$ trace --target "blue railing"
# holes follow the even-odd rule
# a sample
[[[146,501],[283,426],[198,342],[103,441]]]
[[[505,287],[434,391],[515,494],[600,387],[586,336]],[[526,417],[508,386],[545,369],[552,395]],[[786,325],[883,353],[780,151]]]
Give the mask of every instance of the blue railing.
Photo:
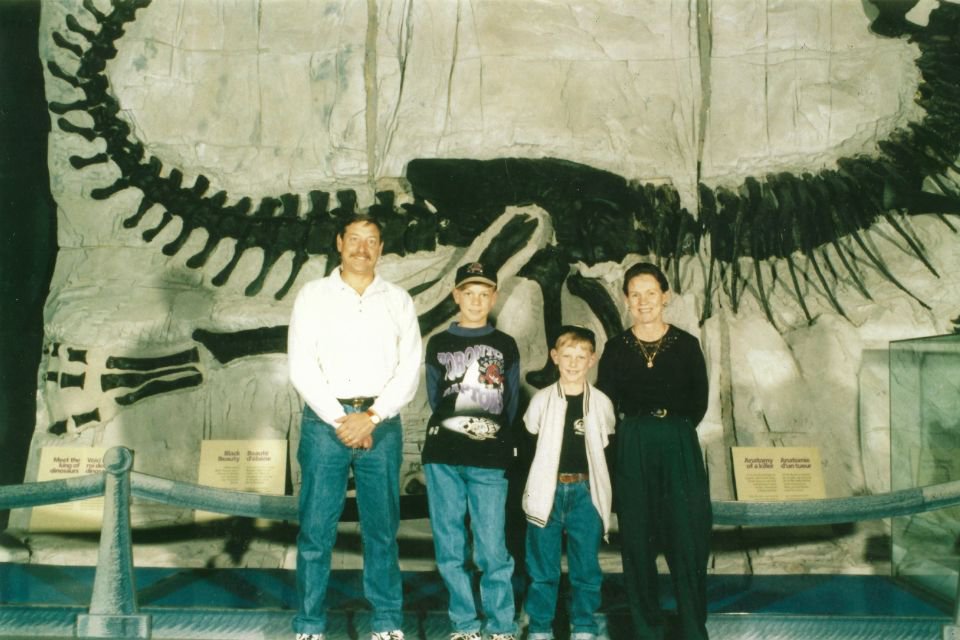
[[[150,616],[139,611],[134,587],[130,517],[131,498],[135,497],[180,507],[247,517],[291,521],[298,521],[297,498],[290,496],[270,496],[214,488],[156,477],[132,471],[134,453],[123,447],[113,447],[105,453],[103,473],[75,478],[0,487],[0,510],[39,506],[105,496],[98,561],[89,611],[77,617],[76,636],[82,638],[151,638]],[[881,519],[918,514],[960,505],[960,481],[874,495],[831,499],[783,502],[755,502],[713,501],[714,525],[762,527],[819,525]],[[959,587],[953,622],[944,628],[944,637],[960,637],[960,591]]]

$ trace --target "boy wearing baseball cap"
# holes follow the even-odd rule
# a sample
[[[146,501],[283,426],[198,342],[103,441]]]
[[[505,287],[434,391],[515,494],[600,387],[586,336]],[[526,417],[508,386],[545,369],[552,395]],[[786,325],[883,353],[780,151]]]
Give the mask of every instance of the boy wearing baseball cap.
[[[506,472],[514,457],[513,423],[516,417],[519,392],[519,352],[514,339],[491,325],[488,318],[497,298],[497,273],[477,261],[458,268],[453,296],[459,308],[458,319],[444,331],[429,338],[425,355],[427,396],[432,410],[422,451],[436,561],[448,591],[451,640],[480,640],[482,631],[493,640],[514,640],[516,632],[514,597],[512,586],[514,563],[507,550],[505,538],[505,509],[508,487]],[[468,513],[473,549],[472,563],[480,572],[480,596],[483,620],[478,613],[472,587],[466,517]]]

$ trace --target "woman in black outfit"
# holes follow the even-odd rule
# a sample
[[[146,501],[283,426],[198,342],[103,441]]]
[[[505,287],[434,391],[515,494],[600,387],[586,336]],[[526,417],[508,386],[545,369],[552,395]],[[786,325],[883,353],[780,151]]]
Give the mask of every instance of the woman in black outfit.
[[[651,263],[638,263],[625,272],[623,290],[634,325],[607,341],[599,365],[597,386],[612,399],[619,418],[614,482],[626,589],[637,638],[664,639],[664,624],[658,601],[656,557],[663,551],[671,572],[678,611],[680,637],[685,640],[706,639],[706,577],[712,516],[708,481],[696,430],[706,411],[708,386],[705,361],[696,337],[663,321],[662,314],[669,297],[669,284],[663,272]]]

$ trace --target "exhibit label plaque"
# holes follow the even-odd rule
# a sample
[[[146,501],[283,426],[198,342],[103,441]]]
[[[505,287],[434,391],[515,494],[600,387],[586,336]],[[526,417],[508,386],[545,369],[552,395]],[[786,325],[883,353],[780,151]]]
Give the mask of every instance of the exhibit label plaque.
[[[777,501],[819,499],[826,498],[819,447],[732,447],[732,454],[737,500],[742,501]]]
[[[30,520],[30,530],[35,532],[74,531],[99,531],[102,523],[103,497],[33,507]],[[54,447],[48,446],[41,449],[37,481],[59,480],[104,472],[103,458],[106,448],[84,447]]]
[[[202,440],[198,478],[198,484],[224,489],[273,495],[284,495],[287,446],[287,440],[276,439],[274,440]],[[194,518],[198,523],[215,519],[229,517],[225,514],[197,511]]]

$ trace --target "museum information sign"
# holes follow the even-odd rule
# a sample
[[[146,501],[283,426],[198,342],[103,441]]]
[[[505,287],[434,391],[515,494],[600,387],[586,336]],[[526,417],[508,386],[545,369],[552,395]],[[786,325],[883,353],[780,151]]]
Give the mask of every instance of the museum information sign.
[[[273,440],[202,440],[198,479],[198,484],[224,489],[273,495],[284,495],[287,447],[287,440],[277,439]],[[225,514],[196,511],[195,520],[200,522],[229,517]]]
[[[103,497],[35,507],[31,509],[30,530],[35,532],[74,531],[99,531],[101,527],[103,506],[104,502]],[[48,446],[41,449],[37,481],[60,480],[103,472],[103,455],[107,449],[92,447],[58,447]]]
[[[741,501],[777,501],[821,499],[826,497],[819,448],[813,447],[732,447],[732,456],[737,499]]]

